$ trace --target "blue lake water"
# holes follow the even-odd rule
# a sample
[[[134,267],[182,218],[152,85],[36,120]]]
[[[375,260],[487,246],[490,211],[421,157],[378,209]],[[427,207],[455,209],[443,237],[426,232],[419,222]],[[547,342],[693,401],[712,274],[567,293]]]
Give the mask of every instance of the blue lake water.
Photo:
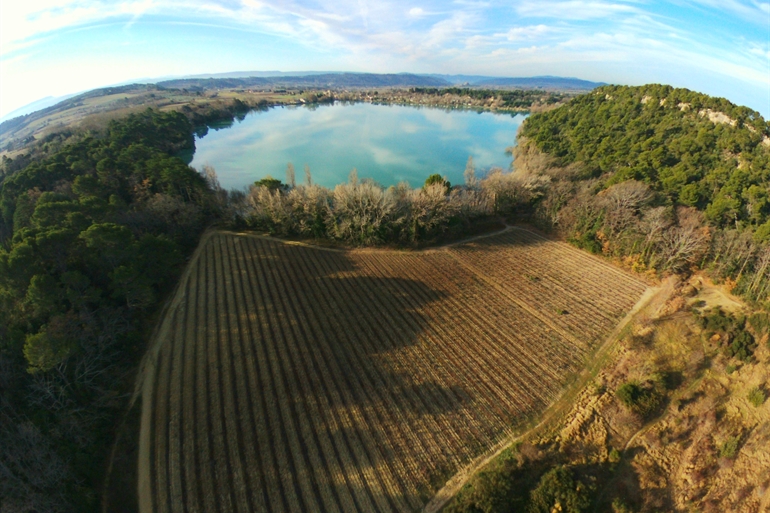
[[[216,168],[222,187],[239,189],[269,175],[285,182],[287,163],[291,162],[296,169],[297,182],[304,180],[304,165],[309,166],[314,182],[329,187],[345,181],[353,168],[357,169],[359,178],[372,178],[386,187],[405,180],[414,187],[420,186],[429,174],[438,173],[447,177],[452,184],[461,184],[468,156],[473,156],[478,176],[492,167],[510,168],[511,157],[505,154],[505,148],[514,145],[517,130],[527,115],[499,114],[466,110],[450,110],[360,103],[350,104],[337,103],[310,107],[278,107],[250,113],[242,120],[227,128],[213,128],[204,136],[196,140],[196,148],[191,165],[199,169],[208,164]]]

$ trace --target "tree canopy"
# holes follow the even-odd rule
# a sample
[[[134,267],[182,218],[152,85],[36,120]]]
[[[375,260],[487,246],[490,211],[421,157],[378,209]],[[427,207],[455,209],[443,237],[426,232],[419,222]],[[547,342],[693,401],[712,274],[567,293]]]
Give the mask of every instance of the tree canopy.
[[[734,225],[754,228],[763,239],[770,235],[768,189],[770,182],[770,155],[768,151],[770,127],[758,113],[748,108],[735,105],[726,100],[686,90],[656,84],[639,87],[606,86],[574,99],[563,107],[531,116],[522,127],[522,135],[534,142],[538,149],[556,158],[561,166],[579,162],[583,177],[604,177],[606,187],[631,179],[646,183],[678,204],[695,207],[704,212],[708,220],[719,226]]]
[[[56,511],[90,511],[98,507],[97,489],[117,413],[125,406],[123,398],[148,329],[149,314],[172,285],[186,254],[191,252],[212,211],[212,192],[202,176],[173,155],[194,144],[192,125],[182,113],[148,110],[111,123],[105,133],[82,138],[6,176],[0,190],[0,429],[3,438],[0,459],[8,468],[0,479],[0,495],[10,508],[23,503],[36,510],[47,510],[44,502],[58,496]],[[27,458],[25,444],[32,432],[39,438],[35,449],[50,448],[44,457]]]

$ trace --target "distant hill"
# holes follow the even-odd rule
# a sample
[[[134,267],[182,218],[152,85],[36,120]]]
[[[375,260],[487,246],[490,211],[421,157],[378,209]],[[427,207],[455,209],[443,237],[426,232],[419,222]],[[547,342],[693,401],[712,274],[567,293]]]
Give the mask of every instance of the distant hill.
[[[357,88],[366,87],[445,87],[457,85],[465,85],[473,87],[559,90],[564,91],[588,91],[605,84],[578,79],[548,76],[510,78],[473,75],[411,74],[407,73],[389,74],[332,72],[294,72],[252,71],[190,76],[160,81],[156,85],[167,88],[194,89],[212,89],[262,87]]]
[[[25,105],[6,114],[0,117],[0,123],[11,119],[29,114],[56,104],[76,95],[74,94],[57,97],[49,96]]]
[[[373,87],[449,87],[451,83],[443,79],[422,75],[406,74],[334,73],[313,74],[315,75],[293,76],[289,75],[269,77],[256,76],[240,78],[193,78],[169,80],[158,82],[158,86],[166,88],[189,89],[214,89],[246,87],[312,87],[316,88]]]
[[[61,100],[51,105],[49,99],[44,99],[29,105],[26,109],[29,113],[5,120],[0,125],[0,136],[12,131],[35,120],[72,109],[82,105],[85,100],[111,95],[125,93],[135,93],[138,91],[150,91],[158,89],[155,85],[132,84],[121,86],[96,89],[80,94],[64,97],[64,99],[56,98],[51,100]],[[47,101],[49,106],[35,110],[29,111],[37,104],[43,105]]]
[[[553,90],[570,90],[589,91],[607,84],[588,81],[575,78],[569,78],[550,76],[540,76],[536,77],[502,78],[489,78],[472,83],[472,85],[479,87],[505,87],[529,89],[530,88],[539,88]]]
[[[527,77],[498,77],[474,75],[457,75],[431,74],[427,76],[444,80],[454,85],[482,88],[540,89],[559,91],[589,91],[607,84],[602,82],[593,82],[570,77],[545,76]]]

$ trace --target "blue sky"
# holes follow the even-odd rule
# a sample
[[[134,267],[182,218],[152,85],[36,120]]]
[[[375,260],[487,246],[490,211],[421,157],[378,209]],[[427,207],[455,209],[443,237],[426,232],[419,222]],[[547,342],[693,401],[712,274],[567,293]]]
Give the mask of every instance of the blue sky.
[[[500,76],[558,75],[622,84],[666,83],[724,97],[770,116],[770,2],[766,0],[678,0],[667,2],[644,0],[459,0],[453,1],[321,0],[120,0],[113,3],[89,0],[0,0],[0,116],[45,96],[59,96],[126,81],[161,76],[252,70],[300,71],[307,70],[473,74]]]

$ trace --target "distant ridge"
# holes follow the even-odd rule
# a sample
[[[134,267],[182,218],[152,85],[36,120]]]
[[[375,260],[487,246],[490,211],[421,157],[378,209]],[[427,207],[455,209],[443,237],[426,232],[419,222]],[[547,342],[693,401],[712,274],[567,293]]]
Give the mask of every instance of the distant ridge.
[[[405,87],[409,86],[426,87],[446,87],[452,84],[444,79],[429,76],[404,73],[400,74],[342,73],[322,73],[310,75],[298,76],[289,75],[266,77],[255,76],[240,78],[236,77],[226,78],[187,78],[161,81],[156,84],[163,88],[212,89],[247,87],[278,87],[282,86],[326,88],[353,87]]]
[[[18,116],[5,120],[0,123],[0,135],[5,134],[25,124],[26,122],[79,106],[84,100],[114,94],[133,92],[140,90],[148,91],[157,90],[157,86],[144,84],[130,84],[120,86],[95,89],[82,93],[68,96],[52,105]],[[33,108],[36,102],[18,110]]]
[[[245,71],[182,77],[156,82],[158,86],[166,88],[203,89],[214,89],[248,87],[282,87],[338,88],[391,87],[446,87],[459,85],[473,87],[558,90],[565,91],[588,91],[607,84],[568,77],[545,76],[527,77],[495,77],[475,75],[412,74],[408,73],[388,74],[337,72],[314,72]]]
[[[32,113],[57,104],[77,94],[78,93],[57,97],[49,96],[23,106],[12,111],[0,117],[0,122],[1,122]]]
[[[607,84],[588,81],[575,78],[569,78],[550,76],[539,76],[537,77],[503,78],[490,78],[473,83],[474,86],[483,87],[508,87],[529,89],[534,88],[566,90],[575,90],[588,91]]]
[[[13,132],[40,118],[80,106],[86,99],[116,94],[143,91],[148,92],[160,89],[187,89],[193,91],[256,87],[271,88],[299,88],[322,89],[397,87],[420,87],[443,88],[456,86],[482,88],[519,89],[540,89],[552,91],[571,91],[576,92],[589,91],[604,84],[579,79],[548,76],[514,78],[473,75],[412,74],[408,73],[389,74],[307,71],[295,72],[266,71],[238,71],[225,73],[202,74],[160,79],[143,79],[138,83],[124,83],[119,85],[91,90],[83,93],[56,98],[44,98],[11,112],[0,120],[0,137]]]

